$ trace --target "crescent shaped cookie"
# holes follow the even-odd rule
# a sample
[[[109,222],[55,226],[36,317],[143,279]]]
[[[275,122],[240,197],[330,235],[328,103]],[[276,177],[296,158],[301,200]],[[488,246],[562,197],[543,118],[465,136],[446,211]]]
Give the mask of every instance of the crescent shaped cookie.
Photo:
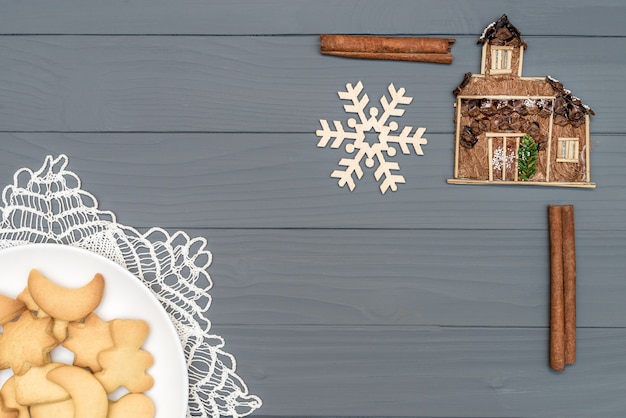
[[[29,408],[31,418],[74,418],[74,405],[72,399],[67,399],[69,400],[40,404],[33,405]]]
[[[108,409],[108,398],[104,389],[98,380],[88,371],[80,367],[65,365],[50,370],[47,375],[48,379],[62,387],[70,394],[74,407],[74,418],[106,418]]]
[[[54,318],[69,321],[76,321],[82,319],[95,309],[100,304],[104,291],[104,278],[100,273],[96,274],[91,281],[79,288],[70,288],[64,287],[52,282],[37,270],[33,269],[30,273],[28,279],[28,288],[31,296],[36,303],[41,309]]]

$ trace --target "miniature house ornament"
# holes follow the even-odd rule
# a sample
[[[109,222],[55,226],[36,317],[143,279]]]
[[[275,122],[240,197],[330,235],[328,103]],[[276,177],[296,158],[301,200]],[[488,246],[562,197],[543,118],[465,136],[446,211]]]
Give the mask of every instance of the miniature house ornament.
[[[595,113],[553,77],[522,77],[524,52],[527,47],[518,30],[509,21],[505,14],[500,19],[486,27],[478,42],[482,47],[481,74],[466,73],[461,84],[452,92],[456,95],[455,110],[455,143],[454,178],[448,179],[448,183],[461,184],[520,184],[594,188],[595,184],[590,181],[589,155],[590,151],[590,116]]]

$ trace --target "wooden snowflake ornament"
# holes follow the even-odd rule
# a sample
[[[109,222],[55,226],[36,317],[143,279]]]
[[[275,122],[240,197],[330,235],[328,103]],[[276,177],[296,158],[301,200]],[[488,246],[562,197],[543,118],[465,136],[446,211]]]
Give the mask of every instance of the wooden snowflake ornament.
[[[389,98],[382,96],[380,102],[383,112],[374,106],[367,108],[370,99],[367,94],[361,95],[364,85],[359,81],[356,85],[346,84],[346,91],[338,92],[340,99],[352,101],[344,106],[344,110],[358,117],[352,117],[347,120],[346,124],[349,129],[345,130],[341,121],[333,121],[333,130],[327,120],[319,120],[322,128],[315,132],[320,139],[317,146],[321,148],[328,146],[335,149],[343,147],[352,158],[342,158],[338,164],[346,169],[333,171],[330,177],[337,178],[339,187],[347,186],[352,192],[356,186],[355,179],[362,179],[363,173],[362,162],[368,169],[377,166],[374,172],[375,179],[380,182],[379,187],[382,194],[389,190],[396,191],[399,183],[405,183],[405,177],[397,173],[400,168],[397,162],[387,159],[396,156],[398,148],[403,154],[411,154],[424,155],[421,146],[427,144],[427,139],[422,137],[425,128],[418,128],[414,131],[412,126],[405,126],[399,131],[399,123],[390,118],[403,116],[405,110],[398,106],[412,103],[412,97],[405,96],[405,88],[396,89],[393,84],[388,85]],[[366,133],[376,133],[376,141],[370,144],[366,139]]]
[[[461,83],[455,90],[455,146],[454,177],[447,182],[459,184],[520,184],[594,188],[595,184],[591,182],[589,161],[590,147],[590,116],[595,113],[553,77],[522,77],[523,54],[527,47],[518,30],[509,21],[505,14],[499,20],[487,26],[478,41],[482,46],[481,74],[466,73]]]

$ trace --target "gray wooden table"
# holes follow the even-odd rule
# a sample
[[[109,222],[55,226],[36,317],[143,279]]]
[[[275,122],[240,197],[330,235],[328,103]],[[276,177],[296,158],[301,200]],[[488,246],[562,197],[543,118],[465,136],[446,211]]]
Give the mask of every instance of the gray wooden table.
[[[9,0],[0,4],[0,185],[9,184],[17,168],[39,168],[46,155],[68,154],[71,170],[80,175],[84,189],[98,197],[101,209],[114,211],[122,223],[142,229],[157,226],[205,237],[214,256],[211,319],[214,331],[226,340],[225,350],[237,357],[238,373],[265,404],[254,416],[499,417],[597,417],[626,415],[626,135],[624,99],[626,95],[626,3],[620,0],[582,1],[325,0],[311,1],[84,0],[25,1]],[[505,12],[529,45],[524,57],[524,75],[553,75],[593,109],[591,171],[596,190],[540,187],[459,186],[446,184],[453,168],[453,94],[464,73],[480,71],[480,47],[475,42],[485,26]],[[319,119],[346,120],[337,92],[361,79],[374,102],[392,82],[415,99],[402,118],[407,125],[427,127],[425,155],[398,157],[406,182],[397,192],[381,195],[369,171],[352,194],[329,177],[341,155],[335,150],[316,148]],[[548,369],[548,204],[575,205],[578,259],[578,361],[561,374]],[[453,65],[342,59],[319,55],[320,33],[339,33],[455,37]]]

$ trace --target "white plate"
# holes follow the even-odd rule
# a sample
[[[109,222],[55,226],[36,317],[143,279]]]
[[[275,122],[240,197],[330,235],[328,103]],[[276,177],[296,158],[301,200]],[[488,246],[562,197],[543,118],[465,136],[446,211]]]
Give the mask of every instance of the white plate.
[[[30,244],[0,251],[0,293],[14,298],[26,287],[28,274],[31,269],[36,268],[52,281],[67,287],[78,287],[88,282],[97,273],[101,273],[105,279],[105,292],[101,303],[95,312],[104,320],[111,320],[117,318],[142,319],[150,325],[150,333],[143,347],[154,356],[154,364],[148,371],[154,378],[154,385],[147,393],[155,404],[156,418],[173,418],[186,416],[188,396],[188,379],[185,359],[180,341],[173,325],[164,309],[147,287],[129,272],[112,261],[94,253],[70,246],[53,244]],[[61,346],[53,351],[53,358],[58,359],[66,355]]]

